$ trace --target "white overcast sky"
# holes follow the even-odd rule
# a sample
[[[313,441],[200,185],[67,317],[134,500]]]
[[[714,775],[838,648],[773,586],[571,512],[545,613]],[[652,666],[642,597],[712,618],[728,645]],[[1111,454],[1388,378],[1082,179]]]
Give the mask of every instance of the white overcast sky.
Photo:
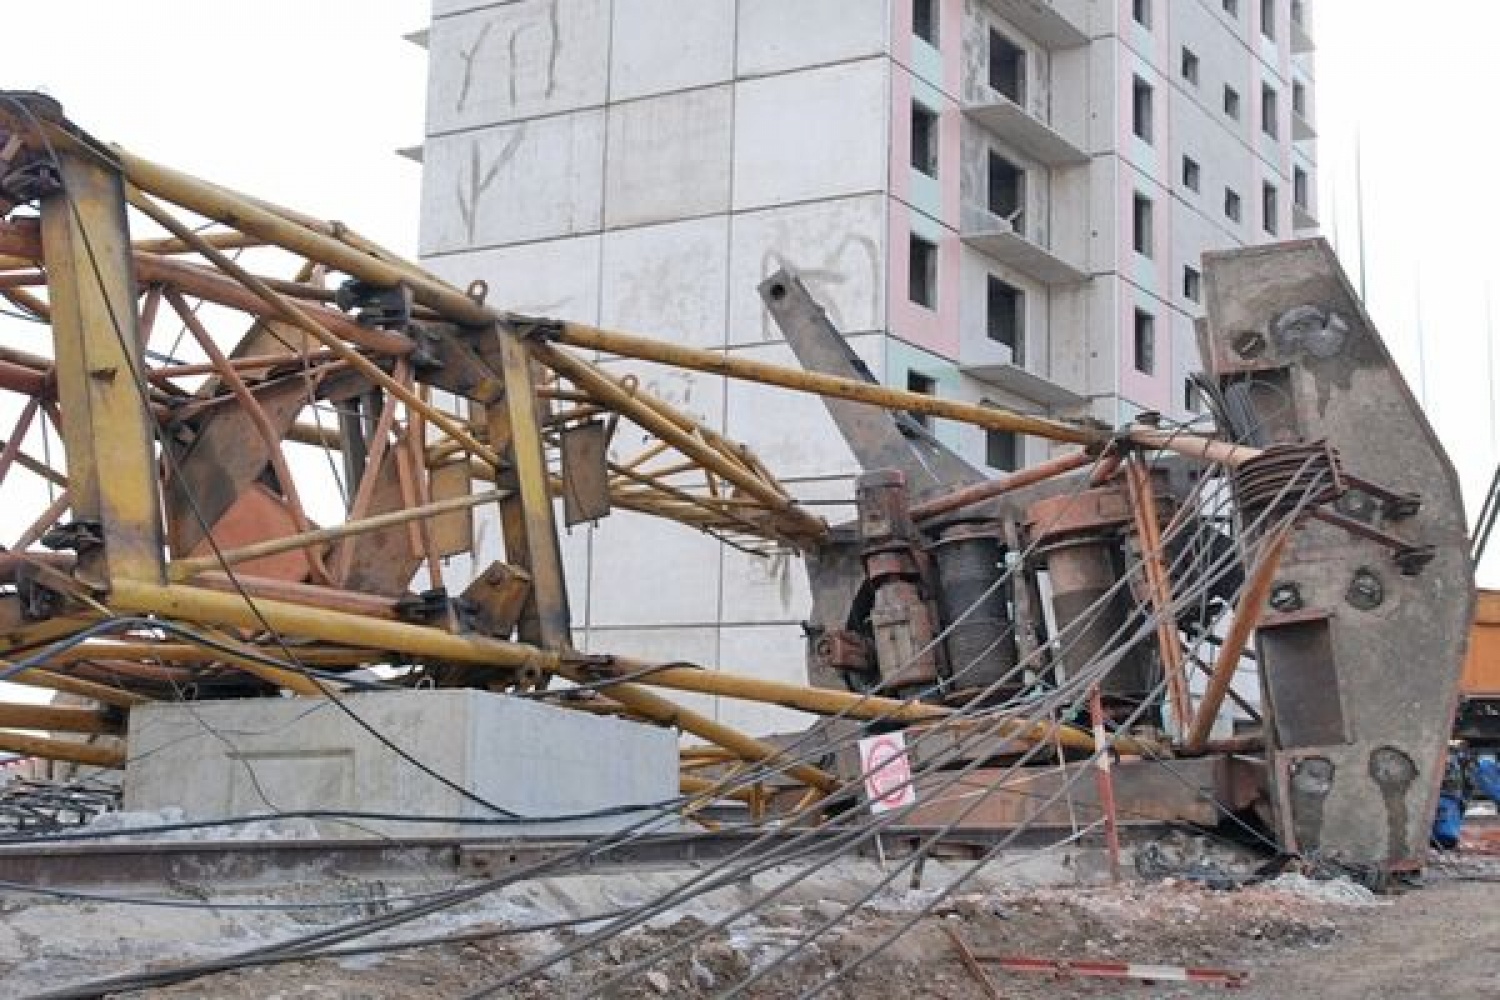
[[[95,135],[203,176],[324,217],[340,219],[400,252],[415,253],[420,173],[417,165],[392,153],[422,136],[426,54],[400,37],[427,24],[428,0],[50,0],[26,6],[25,29],[12,34],[0,63],[0,87],[44,89],[62,101],[72,117]],[[1371,312],[1461,470],[1473,511],[1500,456],[1493,403],[1495,381],[1488,323],[1500,214],[1491,174],[1498,151],[1486,108],[1500,93],[1500,65],[1492,46],[1500,31],[1500,4],[1490,0],[1427,0],[1419,6],[1387,0],[1312,0],[1318,46],[1316,103],[1322,224],[1357,281],[1359,267],[1355,149],[1361,149],[1365,278]],[[1482,575],[1492,585],[1500,584],[1500,548]]]

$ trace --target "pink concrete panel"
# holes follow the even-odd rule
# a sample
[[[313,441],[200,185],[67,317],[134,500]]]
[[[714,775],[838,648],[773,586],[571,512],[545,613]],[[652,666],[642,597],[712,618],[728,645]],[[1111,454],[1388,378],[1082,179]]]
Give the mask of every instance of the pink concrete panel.
[[[959,311],[961,248],[957,234],[947,230],[938,242],[938,269],[937,310],[932,310],[911,301],[909,295],[910,242],[912,209],[893,199],[890,203],[889,226],[890,237],[888,278],[889,328],[892,333],[917,346],[951,360],[959,356]]]
[[[1134,354],[1134,314],[1139,302],[1136,291],[1126,283],[1119,284],[1117,323],[1120,365],[1120,394],[1147,408],[1167,413],[1173,412],[1174,339],[1168,310],[1154,303],[1144,307],[1156,313],[1154,374],[1148,375],[1136,370]]]

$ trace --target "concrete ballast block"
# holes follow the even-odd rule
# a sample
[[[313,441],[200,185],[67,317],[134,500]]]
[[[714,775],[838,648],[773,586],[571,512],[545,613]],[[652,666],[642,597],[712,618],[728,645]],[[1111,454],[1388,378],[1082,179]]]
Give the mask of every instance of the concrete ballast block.
[[[415,766],[351,718],[349,711],[404,753],[482,799],[523,819],[496,825],[454,822],[318,821],[319,832],[328,837],[417,836],[596,835],[633,825],[678,793],[678,741],[674,731],[567,710],[489,692],[455,689],[366,693],[343,696],[348,712],[324,699],[301,698],[146,704],[132,710],[124,794],[128,810],[158,810],[175,805],[194,821],[305,810],[337,810],[459,819],[497,815]],[[622,813],[551,823],[546,818],[628,807]]]

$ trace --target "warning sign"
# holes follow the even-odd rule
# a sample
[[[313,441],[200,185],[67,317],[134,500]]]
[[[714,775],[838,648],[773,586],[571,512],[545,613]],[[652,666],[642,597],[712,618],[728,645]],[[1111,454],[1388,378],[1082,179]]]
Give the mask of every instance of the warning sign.
[[[878,814],[914,803],[917,799],[903,733],[898,732],[863,738],[858,743],[867,794],[871,811]]]

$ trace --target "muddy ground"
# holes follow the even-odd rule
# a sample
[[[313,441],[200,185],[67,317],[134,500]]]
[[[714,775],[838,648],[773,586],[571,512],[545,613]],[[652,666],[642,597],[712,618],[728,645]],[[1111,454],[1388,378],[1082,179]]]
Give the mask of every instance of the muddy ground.
[[[830,997],[968,1000],[992,996],[961,963],[946,929],[955,930],[978,952],[1218,967],[1246,972],[1247,984],[1229,994],[1247,1000],[1360,1000],[1500,997],[1500,864],[1431,877],[1426,887],[1375,900],[1318,889],[1287,890],[1265,886],[1223,892],[1175,882],[1093,889],[999,889],[961,896],[920,921],[882,955],[849,972],[822,995]],[[272,1000],[459,997],[499,980],[538,953],[511,938],[386,955],[382,957],[311,962],[223,974],[152,993],[156,996]],[[777,907],[760,919],[708,935],[610,994],[629,998],[716,996],[740,982],[837,910],[830,903]],[[863,952],[905,923],[919,898],[860,912],[852,924],[820,937],[816,946],[748,988],[744,997],[790,998],[858,960]],[[638,957],[689,938],[705,924],[686,915],[667,925],[632,934],[496,995],[530,999],[589,996]],[[1199,997],[1225,992],[1214,986],[1076,979],[1058,980],[989,968],[988,976],[1002,997]],[[549,942],[554,946],[575,939],[563,932]]]

